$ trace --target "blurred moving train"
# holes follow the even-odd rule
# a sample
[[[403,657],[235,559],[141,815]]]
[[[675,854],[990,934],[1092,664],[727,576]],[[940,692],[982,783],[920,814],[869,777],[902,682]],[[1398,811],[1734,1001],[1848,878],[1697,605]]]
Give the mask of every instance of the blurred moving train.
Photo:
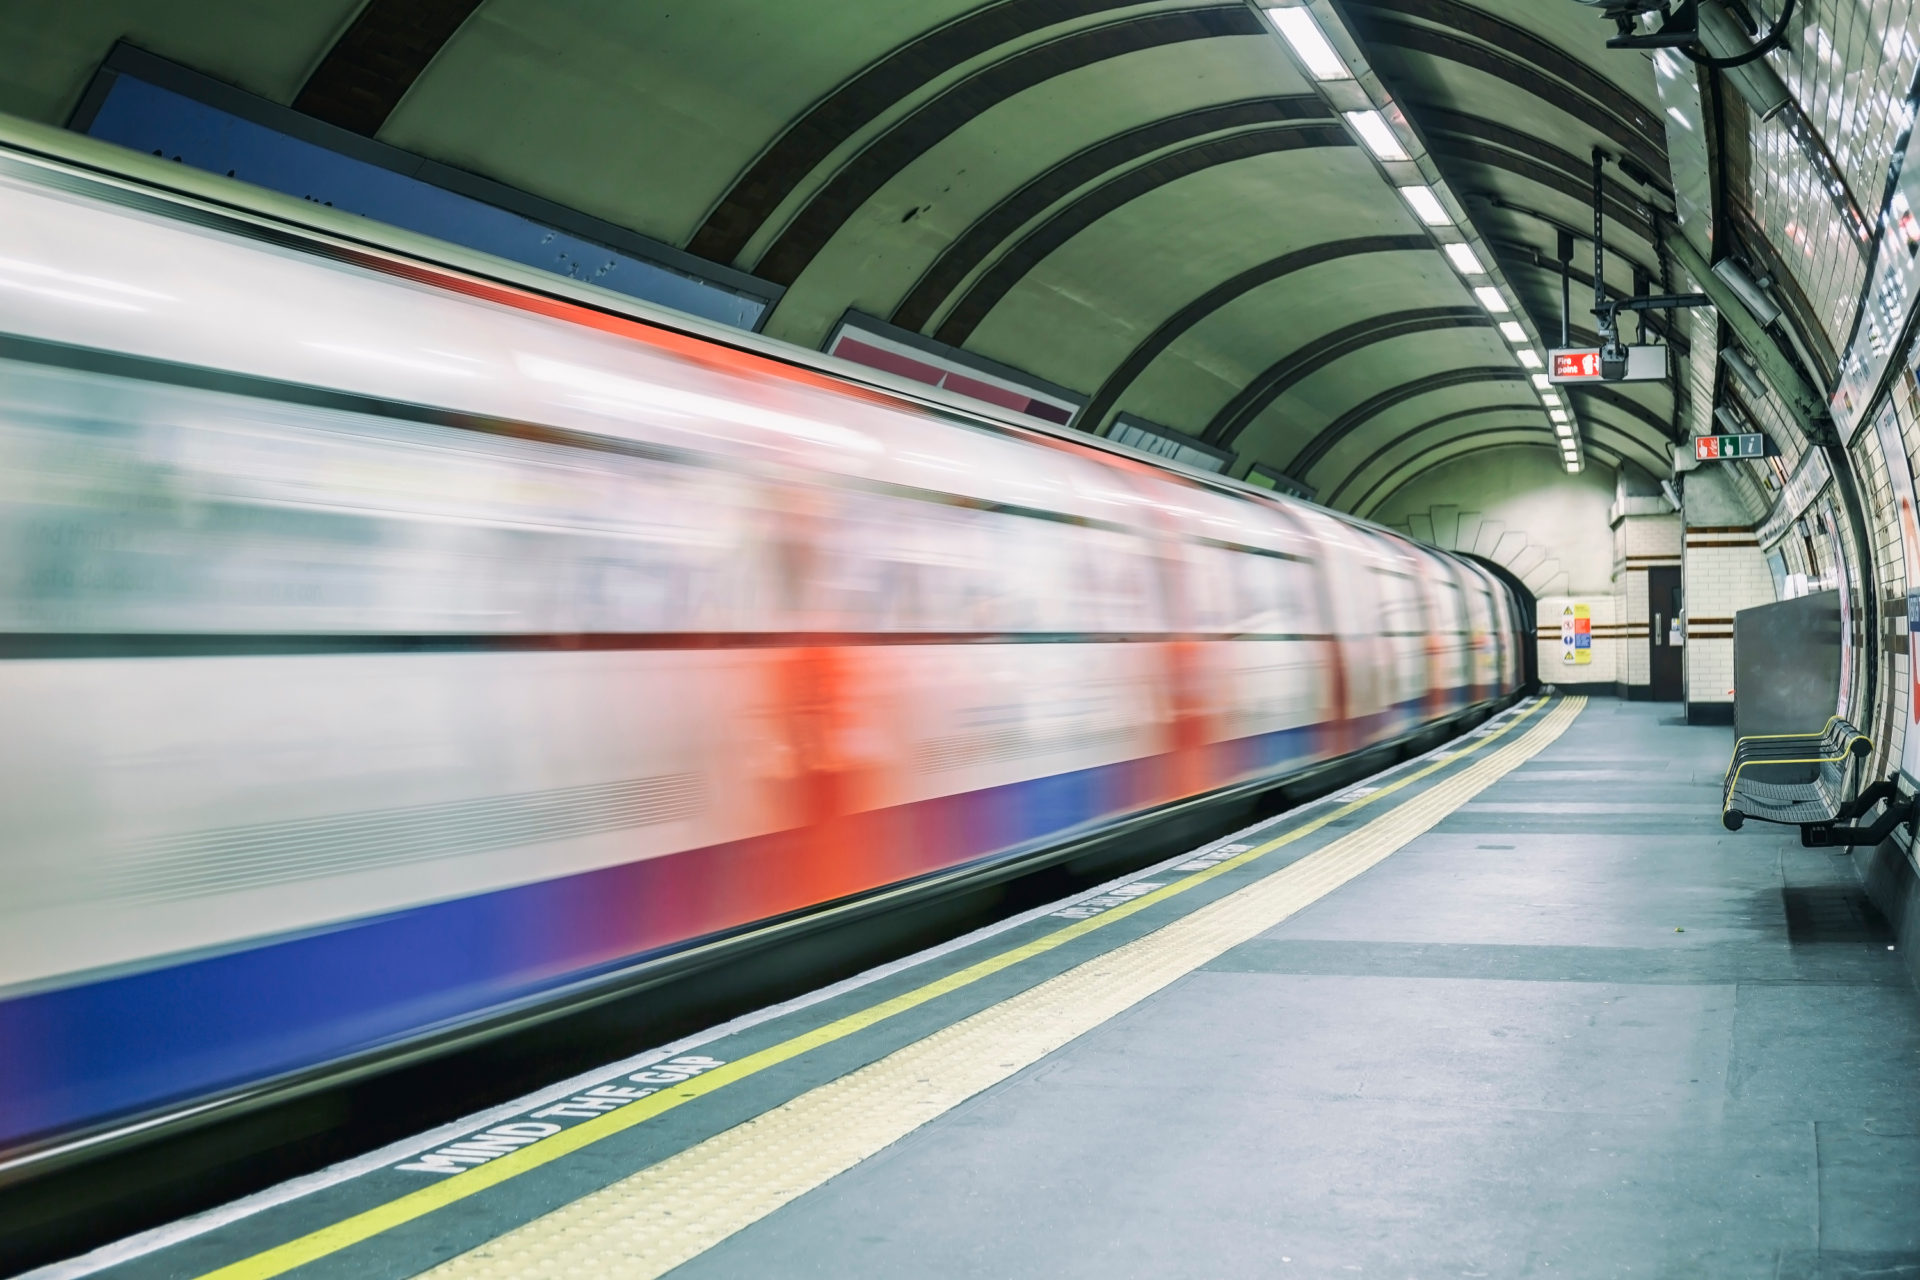
[[[0,1153],[24,1154],[353,1063],[627,979],[653,960],[821,907],[987,863],[1033,858],[1078,836],[1197,798],[1245,791],[1498,702],[1520,681],[1516,601],[1483,568],[1318,508],[1159,468],[1093,440],[986,420],[604,307],[455,269],[17,150],[0,153],[0,885]]]

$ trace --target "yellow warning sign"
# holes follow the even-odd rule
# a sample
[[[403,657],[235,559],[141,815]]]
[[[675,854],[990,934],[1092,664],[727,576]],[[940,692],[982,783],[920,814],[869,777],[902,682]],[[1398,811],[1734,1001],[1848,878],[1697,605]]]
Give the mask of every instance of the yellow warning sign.
[[[1564,607],[1561,628],[1562,660],[1565,665],[1586,665],[1591,663],[1591,618],[1590,607],[1585,604],[1572,604]]]

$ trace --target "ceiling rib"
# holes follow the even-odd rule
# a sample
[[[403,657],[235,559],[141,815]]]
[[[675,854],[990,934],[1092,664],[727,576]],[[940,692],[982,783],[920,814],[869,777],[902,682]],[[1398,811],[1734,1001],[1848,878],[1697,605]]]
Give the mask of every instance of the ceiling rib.
[[[1316,95],[1256,99],[1216,105],[1149,122],[1086,147],[1054,165],[998,202],[951,242],[892,312],[891,322],[903,328],[922,330],[947,298],[1003,243],[1021,228],[1081,188],[1165,148],[1213,134],[1257,124],[1329,118],[1330,113]]]
[[[1373,510],[1422,471],[1431,469],[1466,453],[1477,453],[1518,446],[1533,447],[1540,439],[1537,432],[1526,435],[1514,435],[1521,428],[1495,427],[1453,437],[1432,447],[1432,451],[1404,459],[1389,466],[1349,508],[1356,513]],[[1591,453],[1611,459],[1616,469],[1627,461],[1626,455],[1618,449],[1590,441],[1585,446]],[[1434,456],[1440,451],[1467,441],[1481,441],[1480,445],[1472,449],[1449,455]],[[1375,495],[1390,484],[1394,487],[1376,503]],[[1501,438],[1489,443],[1491,435]]]
[[[1157,358],[1194,327],[1224,307],[1256,289],[1306,269],[1360,255],[1387,252],[1433,252],[1432,241],[1424,235],[1362,237],[1322,243],[1275,257],[1246,269],[1217,284],[1169,317],[1128,353],[1100,385],[1076,419],[1076,425],[1096,433],[1125,392]]]
[[[1553,44],[1520,27],[1457,0],[1391,0],[1390,6],[1378,0],[1359,0],[1363,4],[1404,17],[1413,17],[1469,35],[1557,78],[1560,82],[1616,115],[1655,142],[1663,141],[1664,131],[1654,113],[1602,75]]]
[[[791,285],[848,220],[899,172],[974,119],[995,106],[1046,81],[1078,69],[1137,52],[1197,40],[1262,34],[1264,29],[1250,10],[1238,4],[1155,12],[1073,32],[1026,49],[974,72],[913,111],[857,154],[805,202],[758,261],[754,274],[781,285]]]
[[[1587,401],[1595,402],[1632,417],[1650,427],[1663,442],[1676,442],[1671,433],[1670,424],[1651,409],[1632,400],[1624,394],[1611,388],[1586,384],[1569,385],[1562,388],[1571,395],[1576,395]]]
[[[1664,144],[1649,139],[1601,104],[1531,66],[1484,46],[1430,29],[1375,16],[1363,23],[1361,30],[1368,42],[1399,48],[1462,65],[1498,78],[1588,124],[1653,172],[1667,172]]]
[[[1202,440],[1223,448],[1231,447],[1241,433],[1271,405],[1304,380],[1338,360],[1379,343],[1403,337],[1458,328],[1491,328],[1495,322],[1483,307],[1473,306],[1413,309],[1377,315],[1343,327],[1296,349],[1258,374],[1216,413],[1202,433]]]
[[[1521,369],[1508,366],[1476,366],[1443,371],[1390,387],[1336,418],[1282,468],[1286,473],[1305,480],[1312,469],[1346,436],[1379,414],[1417,397],[1458,386],[1481,382],[1528,382],[1528,377]]]
[[[480,0],[371,0],[317,64],[291,105],[295,110],[367,137],[374,136],[432,60],[479,5]]]
[[[838,86],[800,116],[729,186],[687,244],[688,251],[713,261],[731,264],[780,205],[828,157],[860,131],[930,83],[983,54],[1063,23],[1138,4],[1138,0],[1005,0],[946,23],[898,47]]]
[[[1370,461],[1379,459],[1422,434],[1469,419],[1500,414],[1526,414],[1533,420],[1526,423],[1509,423],[1462,432],[1449,439],[1460,439],[1497,430],[1527,430],[1538,436],[1537,423],[1540,409],[1536,401],[1519,404],[1483,405],[1456,411],[1428,420],[1404,432],[1376,448]],[[1330,506],[1336,505],[1342,494],[1364,474],[1364,465],[1351,472],[1326,496],[1325,503]]]
[[[1548,212],[1515,202],[1495,192],[1473,191],[1473,197],[1496,209],[1538,222],[1559,232],[1564,231],[1590,246],[1593,240],[1593,231],[1590,223],[1583,229]],[[1622,265],[1640,270],[1646,274],[1658,278],[1655,269],[1637,260],[1614,238],[1604,238],[1609,265]]]
[[[1536,136],[1483,117],[1431,103],[1420,103],[1418,108],[1422,120],[1430,122],[1432,129],[1472,138],[1506,148],[1555,167],[1583,183],[1584,198],[1591,199],[1591,167],[1589,158],[1579,156]],[[1622,207],[1636,209],[1647,203],[1640,194],[1609,175],[1604,178],[1604,191]],[[1669,200],[1673,194],[1657,183],[1652,186]]]
[[[1397,193],[1445,253],[1461,287],[1492,315],[1508,317],[1497,322],[1511,360],[1524,368],[1541,368],[1544,346],[1536,323],[1502,268],[1481,226],[1401,101],[1375,69],[1367,46],[1358,36],[1340,0],[1258,0],[1292,51],[1295,62],[1365,143],[1383,182]],[[1284,470],[1304,481],[1307,470],[1334,439],[1325,430]],[[1578,434],[1560,443],[1570,470],[1580,469]],[[1530,380],[1520,369],[1507,369],[1499,380]],[[1443,377],[1472,381],[1476,372],[1457,370]],[[1329,69],[1329,55],[1344,65]],[[1279,14],[1305,15],[1283,20]],[[1331,46],[1317,53],[1314,45]]]
[[[1556,459],[1560,456],[1557,447],[1550,442],[1528,439],[1515,440],[1484,444],[1439,458],[1424,460],[1410,464],[1410,471],[1401,478],[1371,507],[1364,510],[1356,504],[1355,514],[1368,519],[1408,485],[1417,481],[1422,473],[1444,464],[1481,454],[1502,450],[1517,449],[1536,449],[1553,453]],[[1610,457],[1617,468],[1622,460],[1612,451],[1596,446],[1589,446],[1593,452]]]
[[[1258,156],[1311,148],[1353,146],[1351,138],[1341,126],[1292,124],[1248,131],[1205,141],[1165,154],[1082,195],[1028,233],[974,282],[942,321],[935,336],[950,345],[962,346],[997,304],[1042,260],[1100,219],[1129,202],[1176,181],[1212,167]]]
[[[1584,183],[1555,166],[1474,140],[1439,131],[1433,139],[1434,150],[1450,157],[1499,169],[1591,207],[1591,179]],[[1610,194],[1603,204],[1609,221],[1627,227],[1649,245],[1656,243],[1652,222],[1637,208],[1621,204]]]

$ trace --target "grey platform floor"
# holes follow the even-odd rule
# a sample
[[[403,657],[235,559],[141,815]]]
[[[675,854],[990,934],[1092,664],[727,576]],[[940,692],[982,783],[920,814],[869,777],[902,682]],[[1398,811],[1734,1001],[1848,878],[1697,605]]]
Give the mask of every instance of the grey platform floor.
[[[1557,743],[1359,880],[688,1263],[675,1277],[803,1276],[860,1277],[1920,1277],[1920,999],[1844,859],[1767,828],[1726,834],[1715,819],[1730,731],[1680,726],[1674,706],[1596,700]]]

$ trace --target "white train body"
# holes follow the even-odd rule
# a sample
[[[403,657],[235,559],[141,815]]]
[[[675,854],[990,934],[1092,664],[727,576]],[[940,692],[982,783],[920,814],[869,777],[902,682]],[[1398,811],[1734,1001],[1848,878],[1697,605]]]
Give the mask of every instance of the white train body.
[[[1517,688],[1519,636],[1507,590],[1479,567],[1310,507],[1160,471],[1108,450],[944,412],[817,372],[586,307],[0,153],[0,872],[0,1151],[404,1045],[767,921],[985,861],[1017,858],[1171,803],[1279,778],[1491,703]]]

